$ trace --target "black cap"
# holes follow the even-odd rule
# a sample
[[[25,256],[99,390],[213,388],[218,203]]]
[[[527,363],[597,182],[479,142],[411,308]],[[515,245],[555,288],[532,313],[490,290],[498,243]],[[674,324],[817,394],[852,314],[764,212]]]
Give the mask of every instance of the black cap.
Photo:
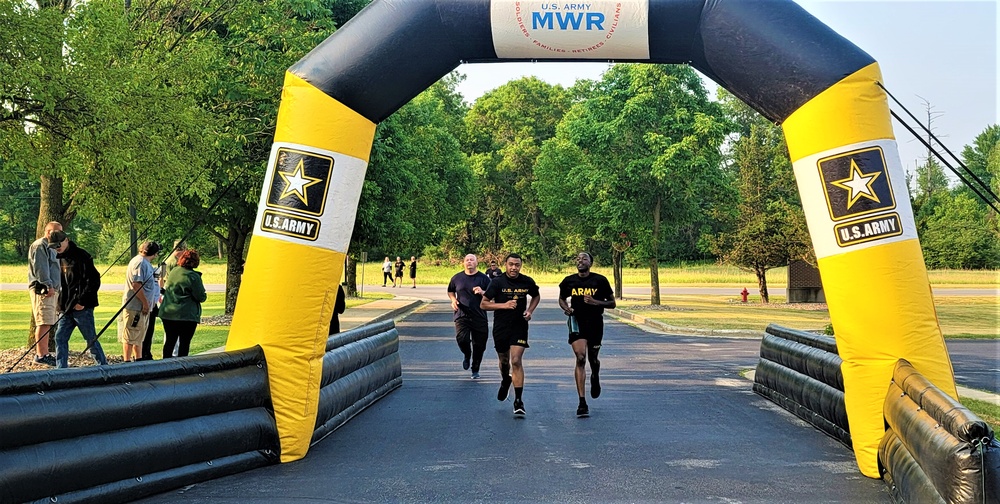
[[[59,248],[62,244],[62,242],[68,239],[68,235],[64,232],[60,230],[53,230],[48,239],[48,247],[55,249]]]
[[[150,240],[142,243],[139,248],[140,252],[148,256],[154,256],[158,254],[162,248],[157,242]]]

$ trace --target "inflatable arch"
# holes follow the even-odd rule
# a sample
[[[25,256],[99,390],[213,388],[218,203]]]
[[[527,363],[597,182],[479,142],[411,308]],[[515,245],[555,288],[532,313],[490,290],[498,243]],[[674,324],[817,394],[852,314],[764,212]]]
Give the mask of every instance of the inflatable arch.
[[[897,359],[904,358],[941,389],[957,399],[952,368],[937,320],[884,92],[876,84],[882,77],[874,59],[789,0],[590,0],[584,3],[502,0],[377,0],[287,71],[275,136],[227,350],[262,345],[266,355],[283,461],[297,460],[306,454],[314,426],[326,334],[377,124],[462,62],[577,60],[690,64],[773,121],[783,125],[841,353],[847,411],[856,459],[862,474],[879,478],[877,452],[884,429],[882,405]]]

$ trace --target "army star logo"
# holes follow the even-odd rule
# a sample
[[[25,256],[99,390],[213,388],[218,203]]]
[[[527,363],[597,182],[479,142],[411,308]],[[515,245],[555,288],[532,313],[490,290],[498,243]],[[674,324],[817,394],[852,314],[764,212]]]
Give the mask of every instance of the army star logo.
[[[849,200],[847,206],[849,210],[862,196],[877,203],[881,203],[878,197],[875,193],[872,187],[873,182],[881,175],[881,172],[863,173],[853,158],[850,162],[851,177],[830,182],[831,184],[849,191]]]
[[[283,178],[286,183],[286,187],[278,198],[282,199],[294,193],[304,205],[308,206],[308,197],[306,193],[307,188],[323,181],[320,179],[303,175],[304,168],[304,164],[301,158],[291,174],[279,171],[278,174]]]
[[[330,179],[333,173],[334,159],[324,155],[281,146],[276,153],[267,195],[266,204],[268,208],[286,210],[320,217],[323,213],[328,194]]]
[[[880,213],[893,209],[896,205],[889,174],[881,148],[876,146],[840,153],[818,160],[817,164],[831,220],[835,222],[871,214]]]

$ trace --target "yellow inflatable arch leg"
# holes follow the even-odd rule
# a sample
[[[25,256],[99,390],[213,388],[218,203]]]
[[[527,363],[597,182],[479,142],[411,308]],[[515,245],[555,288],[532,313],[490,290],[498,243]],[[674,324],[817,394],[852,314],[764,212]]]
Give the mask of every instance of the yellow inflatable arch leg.
[[[290,462],[306,455],[315,425],[323,358],[333,307],[375,133],[376,125],[291,73],[286,73],[274,143],[270,157],[239,296],[226,350],[232,350],[261,345],[266,355],[272,397],[281,446],[281,462]]]
[[[858,466],[865,476],[879,478],[877,452],[884,430],[882,406],[897,358],[905,358],[935,385],[957,399],[952,367],[936,316],[926,269],[916,232],[904,173],[892,131],[886,95],[875,83],[882,81],[878,64],[871,64],[824,91],[790,115],[783,125],[821,275],[841,358],[849,425]]]

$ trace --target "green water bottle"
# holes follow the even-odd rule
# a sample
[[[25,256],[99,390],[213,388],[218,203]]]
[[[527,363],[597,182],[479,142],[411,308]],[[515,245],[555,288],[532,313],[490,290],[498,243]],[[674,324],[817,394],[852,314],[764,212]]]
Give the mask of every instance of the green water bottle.
[[[580,334],[579,328],[577,320],[575,316],[571,315],[568,318],[567,323],[568,329],[571,336]]]

